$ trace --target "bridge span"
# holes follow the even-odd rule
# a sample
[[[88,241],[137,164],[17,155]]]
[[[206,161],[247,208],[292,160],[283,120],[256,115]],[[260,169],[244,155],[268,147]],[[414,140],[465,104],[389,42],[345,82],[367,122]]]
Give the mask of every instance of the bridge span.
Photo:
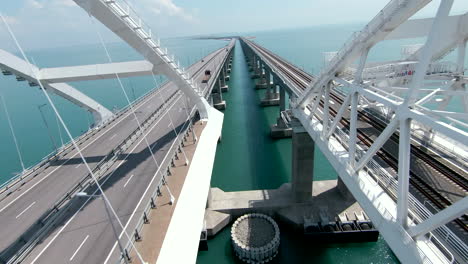
[[[144,61],[114,64],[110,59],[106,65],[87,65],[58,69],[37,69],[23,53],[23,60],[1,51],[0,56],[6,58],[0,65],[5,75],[16,75],[18,81],[28,80],[32,86],[40,86],[48,99],[47,91],[57,92],[74,103],[96,113],[97,126],[36,166],[3,185],[0,191],[0,220],[2,224],[0,244],[0,262],[9,263],[129,263],[132,253],[135,260],[145,263],[133,243],[142,239],[140,232],[143,223],[148,222],[148,213],[165,188],[171,205],[175,202],[171,193],[169,176],[176,159],[183,160],[182,165],[189,165],[176,207],[171,211],[157,263],[180,263],[193,262],[196,256],[207,202],[216,146],[221,134],[223,114],[216,110],[227,107],[221,93],[229,89],[226,85],[234,40],[185,70],[161,45],[150,29],[125,0],[73,0],[82,8],[144,57]],[[467,14],[450,17],[449,12],[454,1],[441,1],[436,18],[408,21],[410,17],[427,4],[428,0],[393,0],[360,31],[352,35],[339,51],[327,53],[325,68],[315,77],[251,40],[242,37],[240,41],[253,72],[253,78],[260,78],[257,89],[266,89],[265,96],[260,102],[261,106],[280,105],[279,117],[270,134],[275,137],[292,136],[292,196],[295,203],[307,203],[312,197],[313,153],[316,145],[339,174],[338,187],[350,192],[367,214],[399,259],[407,263],[468,263],[467,233],[468,211],[467,147],[468,133],[466,110],[468,106],[464,63],[468,31],[466,27]],[[57,89],[57,82],[158,74],[166,76],[170,81],[159,89],[153,90],[112,117],[97,103],[67,86]],[[375,44],[386,39],[419,37],[422,31],[427,37],[424,45],[407,49],[405,58],[388,62],[368,63],[366,57]],[[185,157],[184,141],[189,132],[196,146],[190,161]],[[457,62],[441,62],[447,53],[457,47]],[[447,107],[458,96],[462,96],[460,107],[464,112],[451,110]],[[211,78],[204,84],[205,70],[211,70]],[[444,34],[446,42],[437,39],[438,34]],[[202,129],[197,140],[193,131]],[[194,130],[194,121],[201,126]]]
[[[261,78],[257,87],[267,89],[260,105],[281,105],[277,124],[272,125],[272,137],[293,136],[293,154],[303,141],[294,143],[297,137],[294,127],[300,126],[310,135],[310,139],[324,154],[338,173],[339,177],[369,216],[400,260],[410,263],[423,262],[454,262],[465,263],[468,259],[467,237],[467,206],[468,182],[466,174],[467,154],[466,113],[445,110],[448,104],[457,104],[451,101],[456,90],[466,99],[464,61],[467,32],[457,23],[466,19],[466,14],[449,18],[446,4],[442,4],[437,17],[428,23],[427,19],[405,21],[410,15],[418,10],[417,3],[401,3],[392,0],[363,30],[353,35],[340,51],[328,53],[325,59],[328,63],[318,76],[312,76],[249,39],[241,39],[254,78]],[[418,28],[429,35],[426,45],[412,51],[406,59],[387,62],[367,63],[367,54],[376,43],[387,38],[410,38],[420,33],[413,28]],[[304,200],[311,195],[310,185],[305,184],[307,175],[295,174],[293,159],[292,187],[298,200]],[[451,32],[456,29],[459,34],[453,34],[445,45],[439,41],[431,47],[435,32],[442,31],[442,23]],[[440,50],[453,50],[454,43],[459,43],[457,62],[442,62]],[[438,95],[442,97],[436,110],[426,106],[426,102],[434,102]],[[404,113],[407,123],[401,125],[397,115]],[[297,161],[296,166],[303,169],[311,165]],[[418,52],[419,60],[414,62],[415,52]],[[459,108],[464,109],[467,103],[462,103]],[[425,62],[421,62],[423,56],[427,56]],[[290,108],[286,109],[288,97]],[[398,33],[391,34],[397,27]]]
[[[95,193],[96,188],[91,178],[74,147],[70,144],[61,149],[58,153],[32,168],[15,180],[6,184],[1,190],[0,217],[3,227],[0,231],[2,237],[0,244],[2,261],[20,261],[27,255],[26,263],[42,263],[67,262],[76,249],[73,245],[81,238],[84,229],[89,231],[86,246],[73,258],[75,263],[102,263],[112,253],[112,264],[119,258],[119,253],[111,249],[115,239],[99,199],[84,200],[72,197],[77,192]],[[123,222],[128,224],[128,230],[135,230],[135,226],[141,222],[141,215],[154,195],[156,190],[160,188],[174,155],[194,122],[196,113],[193,102],[183,95],[171,81],[137,99],[133,105],[136,117],[132,113],[129,106],[117,113],[114,118],[82,135],[77,141],[90,167],[99,178]],[[188,71],[200,85],[206,70],[211,70],[212,78],[200,87],[200,91],[208,100],[221,87],[228,69],[228,61],[234,42],[231,41],[227,46],[213,52],[191,66]],[[156,159],[160,166],[157,168],[143,140],[144,133],[150,143]],[[140,120],[143,130],[139,129],[136,119]]]

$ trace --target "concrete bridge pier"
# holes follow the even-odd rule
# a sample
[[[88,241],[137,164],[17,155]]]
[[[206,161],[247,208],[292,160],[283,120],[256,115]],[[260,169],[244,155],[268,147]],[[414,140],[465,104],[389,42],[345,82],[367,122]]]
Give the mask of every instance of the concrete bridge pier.
[[[280,107],[279,112],[279,116],[276,123],[271,125],[270,130],[270,135],[271,137],[276,139],[283,138],[288,138],[292,136],[292,129],[290,125],[290,116],[289,111],[286,110],[286,91],[283,85],[282,85],[278,82],[277,84],[279,88],[279,98],[278,103]]]
[[[279,93],[277,89],[278,83],[278,79],[274,77],[273,78],[273,83],[272,83],[269,85],[267,85],[266,91],[264,99],[262,99],[260,105],[263,106],[278,106],[280,103],[280,97]],[[269,80],[267,80],[267,83],[269,83]]]
[[[260,64],[260,82],[256,84],[255,89],[266,89],[271,83],[270,81],[271,75],[267,68],[262,64]]]
[[[219,79],[219,84],[221,93],[228,92],[229,88],[226,82],[229,77],[226,73],[226,71],[224,67],[223,68],[221,71]]]
[[[252,51],[246,50],[245,51],[245,60],[246,60],[249,72],[252,72],[254,69],[255,56]]]
[[[294,200],[298,203],[302,203],[310,201],[312,197],[313,181],[314,155],[315,144],[314,142],[306,130],[298,123],[298,124],[293,127],[292,138],[292,164],[291,187]]]
[[[260,62],[256,56],[254,56],[253,59],[253,73],[251,78],[254,79],[259,79],[262,73],[261,63]]]
[[[224,81],[229,81],[230,79],[230,74],[229,76],[226,72],[226,68],[228,67],[224,67],[227,65],[223,66],[222,70],[224,79]]]
[[[226,109],[226,101],[222,99],[221,79],[218,79],[218,81],[213,89],[211,96],[212,100],[212,106],[218,110],[222,110]]]

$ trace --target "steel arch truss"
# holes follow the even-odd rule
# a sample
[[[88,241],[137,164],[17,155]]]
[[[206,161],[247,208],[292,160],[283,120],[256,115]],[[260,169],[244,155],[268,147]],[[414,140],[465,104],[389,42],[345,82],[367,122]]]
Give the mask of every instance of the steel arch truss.
[[[330,162],[349,189],[376,225],[390,246],[401,261],[409,263],[432,262],[449,262],[454,259],[468,261],[468,246],[444,225],[468,212],[468,200],[467,196],[436,212],[431,211],[410,192],[410,156],[412,143],[423,144],[445,149],[453,153],[461,164],[468,165],[468,124],[468,93],[466,89],[467,78],[464,74],[465,47],[468,36],[467,31],[455,29],[457,33],[447,44],[458,48],[457,63],[436,62],[441,53],[451,48],[446,47],[437,39],[441,32],[455,30],[445,28],[453,24],[454,18],[447,16],[454,1],[442,1],[436,16],[431,23],[424,22],[429,27],[426,44],[414,50],[410,60],[386,63],[366,67],[367,55],[372,46],[389,36],[391,32],[421,8],[429,1],[392,1],[361,31],[353,35],[340,51],[334,54],[329,63],[299,98],[291,98],[293,112]],[[394,134],[398,136],[397,167],[392,174],[379,160],[377,154]],[[371,115],[383,125],[381,133],[372,140],[357,132],[364,113]],[[335,99],[330,91],[344,96],[339,109],[331,109],[330,105]],[[461,109],[453,109],[453,103],[457,99]],[[467,14],[458,17],[458,22],[467,20]],[[442,236],[450,237],[450,241],[439,241]],[[350,64],[356,59],[359,63],[351,69]]]

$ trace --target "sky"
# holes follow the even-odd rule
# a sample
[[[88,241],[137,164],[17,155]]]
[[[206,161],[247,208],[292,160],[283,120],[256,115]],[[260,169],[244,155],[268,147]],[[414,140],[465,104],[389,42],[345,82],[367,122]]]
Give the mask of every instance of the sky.
[[[266,30],[307,27],[332,24],[366,23],[373,17],[387,4],[389,0],[238,0],[126,0],[161,38],[221,33],[245,33]],[[94,26],[86,12],[76,5],[73,0],[9,0],[3,2],[0,8],[1,12],[19,40],[26,49],[36,49],[84,44],[97,43],[96,27],[104,33],[106,41],[118,41],[116,37],[101,26]],[[416,14],[414,18],[430,17],[434,15],[441,0],[434,0],[422,10]],[[0,48],[8,49],[12,44],[4,25],[0,22]],[[459,14],[468,12],[468,0],[455,0],[451,14]]]

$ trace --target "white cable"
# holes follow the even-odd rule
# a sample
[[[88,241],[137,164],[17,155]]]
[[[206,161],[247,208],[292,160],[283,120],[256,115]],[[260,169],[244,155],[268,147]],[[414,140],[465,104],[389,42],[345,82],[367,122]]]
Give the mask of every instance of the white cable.
[[[130,100],[126,92],[122,82],[118,73],[115,73],[116,78],[123,93],[126,99],[132,113],[136,121],[140,131],[141,131],[145,142],[153,160],[158,169],[160,166],[158,162],[155,157],[150,144],[149,143],[145,133],[144,134],[142,129],[141,124],[135,112],[133,105]],[[98,28],[92,16],[89,14],[90,19],[95,29],[99,39],[108,59],[109,63],[112,63],[113,61],[108,50],[101,33]],[[117,219],[120,226],[130,242],[131,240],[124,226],[119,219]],[[144,263],[142,258],[135,245],[132,242],[131,244],[141,262]],[[164,176],[160,170],[161,177],[165,177]],[[171,195],[171,201],[172,199],[172,193]]]
[[[179,133],[176,131],[170,111],[168,111],[168,115],[170,120],[170,125],[171,125],[176,136],[176,141],[179,137]],[[187,166],[189,163],[188,159],[184,150],[181,147],[181,150],[184,156],[185,160],[185,165]],[[159,84],[157,82],[155,76],[153,72],[151,72],[152,78],[156,86]],[[165,100],[162,95],[162,93],[159,93],[160,97],[163,103]],[[184,95],[183,95],[184,97],[186,96]],[[167,97],[166,99],[168,99]]]
[[[99,183],[98,179],[96,177],[86,161],[86,160],[82,153],[80,147],[76,143],[67,126],[58,111],[55,105],[48,94],[40,79],[36,78],[43,92],[59,120],[71,141],[71,142],[79,154],[81,159],[94,181],[100,191],[102,196],[104,200],[108,205],[119,224],[123,229],[123,226],[117,214],[111,204],[110,201]],[[8,24],[3,15],[0,11],[0,16],[6,27],[10,35],[14,41],[17,47],[30,68],[31,74],[37,75],[37,72],[35,72],[25,53]],[[134,246],[135,250],[142,263],[145,263],[138,252]],[[131,240],[126,231],[123,230],[129,240]]]
[[[19,159],[20,163],[21,163],[22,171],[21,173],[24,173],[25,169],[25,168],[20,150],[18,144],[17,140],[12,124],[6,104],[4,98],[2,94],[0,94],[0,97],[4,107],[4,111],[5,111],[9,126],[13,139]]]
[[[59,135],[61,142],[61,149],[64,145],[63,138],[62,139],[62,134],[59,121],[56,115],[56,121],[58,129]]]

